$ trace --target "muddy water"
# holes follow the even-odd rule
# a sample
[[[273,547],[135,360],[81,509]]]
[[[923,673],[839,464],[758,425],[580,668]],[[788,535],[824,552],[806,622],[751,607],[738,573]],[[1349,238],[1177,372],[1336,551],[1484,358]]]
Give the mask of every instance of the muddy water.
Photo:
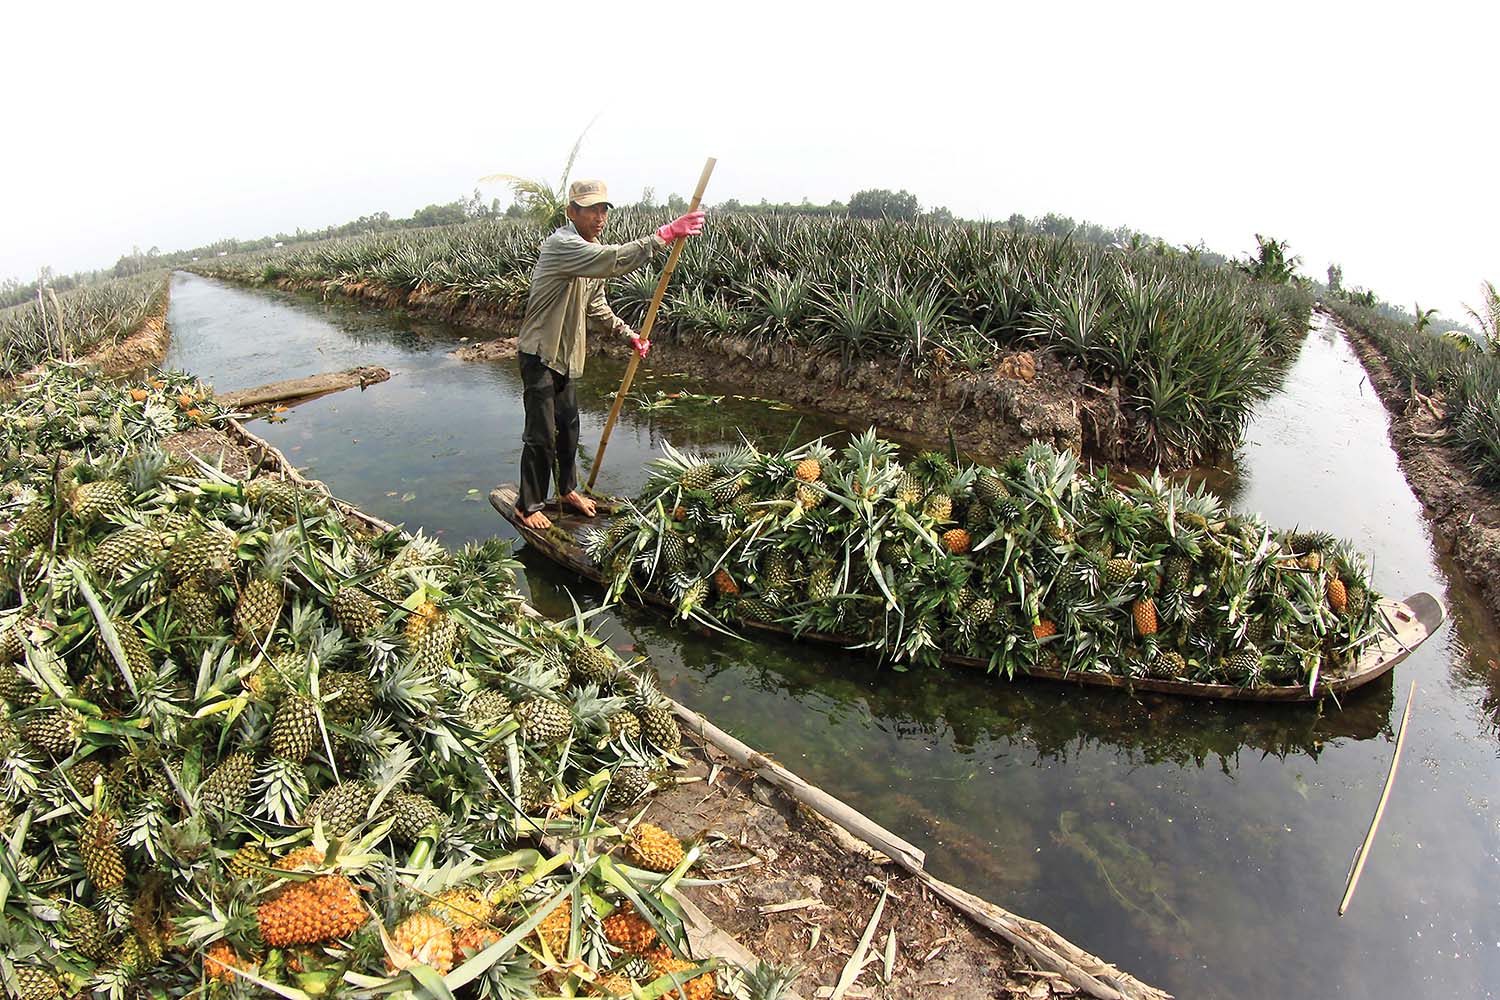
[[[765,641],[737,642],[685,634],[629,608],[604,619],[618,646],[650,655],[673,695],[926,849],[934,872],[1057,929],[1083,946],[1182,997],[1491,997],[1500,981],[1500,822],[1493,799],[1498,771],[1496,633],[1469,594],[1449,580],[1385,439],[1385,415],[1344,342],[1320,326],[1309,337],[1281,395],[1261,408],[1234,469],[1205,472],[1241,508],[1263,511],[1273,523],[1335,530],[1376,554],[1376,585],[1393,595],[1428,589],[1449,601],[1454,623],[1382,682],[1337,708],[1237,707],[1030,683],[1005,684],[964,673],[893,674],[855,656]],[[294,409],[285,423],[255,425],[308,472],[370,511],[456,542],[510,531],[484,500],[493,482],[513,478],[519,451],[520,399],[513,363],[461,364],[446,356],[463,332],[180,276],[173,283],[171,364],[191,368],[226,389],[362,362],[387,365],[396,377],[363,393],[343,392]],[[662,439],[701,448],[734,443],[740,434],[768,446],[837,428],[751,399],[684,402],[653,412],[631,405],[612,438],[601,487],[630,492]],[[1391,759],[1396,719],[1413,680],[1417,700],[1395,789],[1349,914],[1335,915],[1352,855],[1363,836]],[[525,586],[539,608],[559,615],[597,604],[597,593],[524,552]],[[596,442],[617,369],[590,362],[583,441]],[[641,394],[717,390],[663,372],[641,386]]]

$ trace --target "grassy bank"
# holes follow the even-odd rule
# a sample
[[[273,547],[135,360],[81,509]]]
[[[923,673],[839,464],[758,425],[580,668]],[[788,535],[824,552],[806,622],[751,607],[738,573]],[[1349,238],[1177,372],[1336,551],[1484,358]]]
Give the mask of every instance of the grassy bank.
[[[164,270],[77,288],[54,296],[45,293],[40,299],[0,311],[0,379],[9,379],[38,365],[50,357],[78,357],[118,343],[137,330],[148,317],[165,310],[169,274]]]
[[[1310,301],[1294,288],[1263,283],[1172,251],[1099,248],[986,224],[943,225],[730,215],[715,217],[704,237],[689,241],[657,330],[764,346],[795,344],[801,354],[815,354],[840,378],[870,359],[889,366],[894,380],[956,370],[988,372],[1005,354],[1044,349],[1080,369],[1091,384],[1120,396],[1130,452],[1167,465],[1189,464],[1222,453],[1238,442],[1253,405],[1278,385],[1282,369],[1303,335]],[[341,291],[379,286],[418,299],[483,304],[507,316],[520,314],[542,230],[515,223],[485,223],[337,241],[287,251],[200,262],[196,272],[248,283],[289,279]],[[648,270],[614,281],[610,299],[625,319],[639,323],[654,288],[655,273]],[[611,221],[610,239],[626,240],[648,232],[661,218],[623,209]]]

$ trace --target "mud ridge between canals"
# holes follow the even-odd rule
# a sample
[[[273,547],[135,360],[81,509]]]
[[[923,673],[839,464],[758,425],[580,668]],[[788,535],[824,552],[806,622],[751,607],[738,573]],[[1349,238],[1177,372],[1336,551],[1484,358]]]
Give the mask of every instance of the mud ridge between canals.
[[[711,381],[733,385],[746,394],[765,396],[857,424],[874,424],[890,435],[945,448],[950,435],[963,453],[988,462],[1018,451],[1035,439],[1104,462],[1147,461],[1127,450],[1128,425],[1121,408],[1118,388],[1089,385],[1080,371],[1046,352],[1008,352],[975,372],[950,363],[946,368],[916,377],[896,369],[890,360],[860,362],[840,379],[837,360],[785,346],[769,346],[748,339],[662,332],[654,336],[650,364],[661,370],[689,371]],[[514,356],[516,315],[497,304],[426,287],[408,291],[373,282],[343,283],[281,277],[268,284],[286,291],[343,296],[384,309],[397,309],[498,336],[453,352],[463,360],[496,360]],[[589,352],[624,359],[631,349],[624,342],[591,334]]]
[[[1436,547],[1452,556],[1457,569],[1478,589],[1490,611],[1500,616],[1500,507],[1494,492],[1481,485],[1457,451],[1440,440],[1445,424],[1436,412],[1413,395],[1407,382],[1394,372],[1373,341],[1329,312],[1324,314],[1349,341],[1390,417],[1390,436],[1406,479],[1431,522]]]

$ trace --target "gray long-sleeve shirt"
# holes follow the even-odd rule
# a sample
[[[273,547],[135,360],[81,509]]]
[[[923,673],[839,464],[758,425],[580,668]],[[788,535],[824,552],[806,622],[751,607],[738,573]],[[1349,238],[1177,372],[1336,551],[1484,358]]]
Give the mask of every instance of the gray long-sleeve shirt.
[[[654,234],[628,243],[616,245],[591,243],[582,238],[571,221],[550,234],[541,244],[539,258],[531,276],[530,289],[517,341],[517,352],[537,355],[550,369],[574,379],[583,373],[586,353],[586,323],[607,331],[622,331],[627,325],[611,310],[604,296],[605,279],[629,272],[649,262],[655,249],[666,244]]]

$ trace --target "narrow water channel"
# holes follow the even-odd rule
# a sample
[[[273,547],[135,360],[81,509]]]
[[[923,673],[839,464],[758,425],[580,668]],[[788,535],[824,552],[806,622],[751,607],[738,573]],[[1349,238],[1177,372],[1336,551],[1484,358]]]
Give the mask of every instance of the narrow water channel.
[[[891,673],[857,656],[770,641],[741,642],[680,632],[649,612],[616,608],[603,619],[617,646],[649,656],[672,695],[926,849],[933,872],[1038,921],[1179,997],[1493,997],[1500,978],[1500,821],[1496,805],[1500,640],[1474,596],[1439,561],[1387,441],[1385,414],[1346,343],[1319,323],[1309,336],[1281,394],[1260,408],[1233,468],[1206,474],[1241,509],[1261,511],[1273,525],[1330,529],[1374,554],[1376,586],[1395,596],[1428,589],[1449,603],[1453,623],[1383,681],[1335,708],[1233,706],[943,672]],[[294,408],[283,423],[253,425],[305,470],[366,510],[456,543],[511,531],[485,500],[495,482],[513,479],[519,455],[520,393],[513,362],[461,363],[448,356],[465,332],[347,306],[240,289],[181,274],[173,280],[171,366],[190,369],[226,390],[358,363],[387,365],[396,377],[362,392],[343,392]],[[841,428],[671,372],[637,383],[642,400],[679,390],[710,396],[651,411],[628,405],[599,481],[604,490],[633,493],[661,440],[706,449],[747,438],[770,447]],[[1391,759],[1396,721],[1412,681],[1418,692],[1398,780],[1350,913],[1335,915],[1353,853],[1363,837]],[[556,616],[599,604],[598,592],[523,551],[526,590],[539,608]],[[585,379],[584,443],[596,442],[619,369],[594,360]]]

